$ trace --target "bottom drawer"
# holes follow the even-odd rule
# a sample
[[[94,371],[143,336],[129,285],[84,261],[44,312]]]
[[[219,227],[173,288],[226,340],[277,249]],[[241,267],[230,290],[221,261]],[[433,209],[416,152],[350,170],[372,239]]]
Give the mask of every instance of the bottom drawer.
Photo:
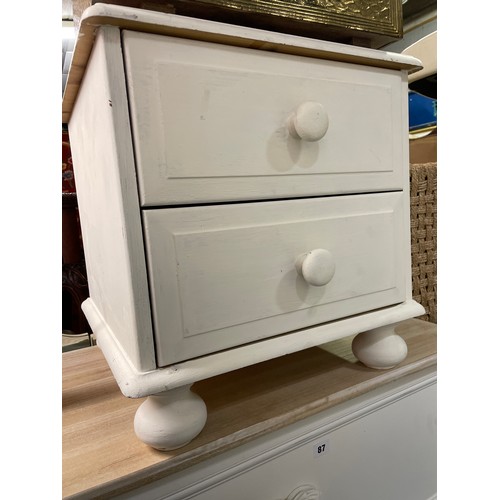
[[[232,204],[214,206],[150,209],[143,212],[157,356],[161,366],[336,319],[405,301],[405,270],[407,251],[402,192],[268,202]]]

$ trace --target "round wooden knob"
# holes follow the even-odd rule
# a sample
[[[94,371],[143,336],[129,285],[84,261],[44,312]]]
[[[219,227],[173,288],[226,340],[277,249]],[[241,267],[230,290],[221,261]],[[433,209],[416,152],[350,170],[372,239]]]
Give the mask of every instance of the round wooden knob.
[[[316,249],[299,256],[296,261],[296,270],[304,279],[309,284],[313,286],[324,286],[330,282],[335,272],[335,263],[332,255],[327,249]]]
[[[286,500],[318,500],[320,496],[319,492],[314,486],[310,485],[302,485],[295,489],[287,496]]]
[[[319,140],[326,134],[329,124],[328,116],[322,104],[312,101],[306,101],[298,106],[295,111],[288,119],[288,126],[290,134],[295,138],[310,142],[314,142]]]

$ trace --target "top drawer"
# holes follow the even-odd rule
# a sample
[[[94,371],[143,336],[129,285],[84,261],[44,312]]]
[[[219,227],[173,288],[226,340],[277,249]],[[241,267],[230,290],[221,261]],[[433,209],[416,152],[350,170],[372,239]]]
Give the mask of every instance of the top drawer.
[[[400,71],[309,58],[164,36],[124,31],[123,42],[141,202],[143,206],[338,194],[402,189],[404,141],[406,128],[402,75]]]

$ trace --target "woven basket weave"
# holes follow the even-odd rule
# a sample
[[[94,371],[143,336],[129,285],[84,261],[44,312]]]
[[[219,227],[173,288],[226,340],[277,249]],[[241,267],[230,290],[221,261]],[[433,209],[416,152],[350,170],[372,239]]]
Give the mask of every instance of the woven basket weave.
[[[411,233],[412,275],[413,298],[425,308],[426,314],[419,318],[437,324],[437,163],[425,163],[423,164],[410,164],[410,199]]]

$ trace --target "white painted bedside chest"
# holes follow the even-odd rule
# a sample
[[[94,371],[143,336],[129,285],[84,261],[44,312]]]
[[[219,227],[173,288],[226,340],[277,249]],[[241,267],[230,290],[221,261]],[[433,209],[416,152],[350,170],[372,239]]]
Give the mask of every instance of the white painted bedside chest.
[[[199,380],[357,333],[352,347],[357,358],[372,368],[390,368],[406,358],[406,343],[393,332],[396,323],[425,312],[411,297],[408,155],[407,74],[421,66],[412,57],[148,11],[96,3],[84,13],[63,103],[63,121],[69,124],[90,292],[83,309],[124,396],[135,398],[148,397],[135,414],[135,431],[140,439],[159,450],[181,447],[202,431],[206,417],[205,403],[189,387]]]

